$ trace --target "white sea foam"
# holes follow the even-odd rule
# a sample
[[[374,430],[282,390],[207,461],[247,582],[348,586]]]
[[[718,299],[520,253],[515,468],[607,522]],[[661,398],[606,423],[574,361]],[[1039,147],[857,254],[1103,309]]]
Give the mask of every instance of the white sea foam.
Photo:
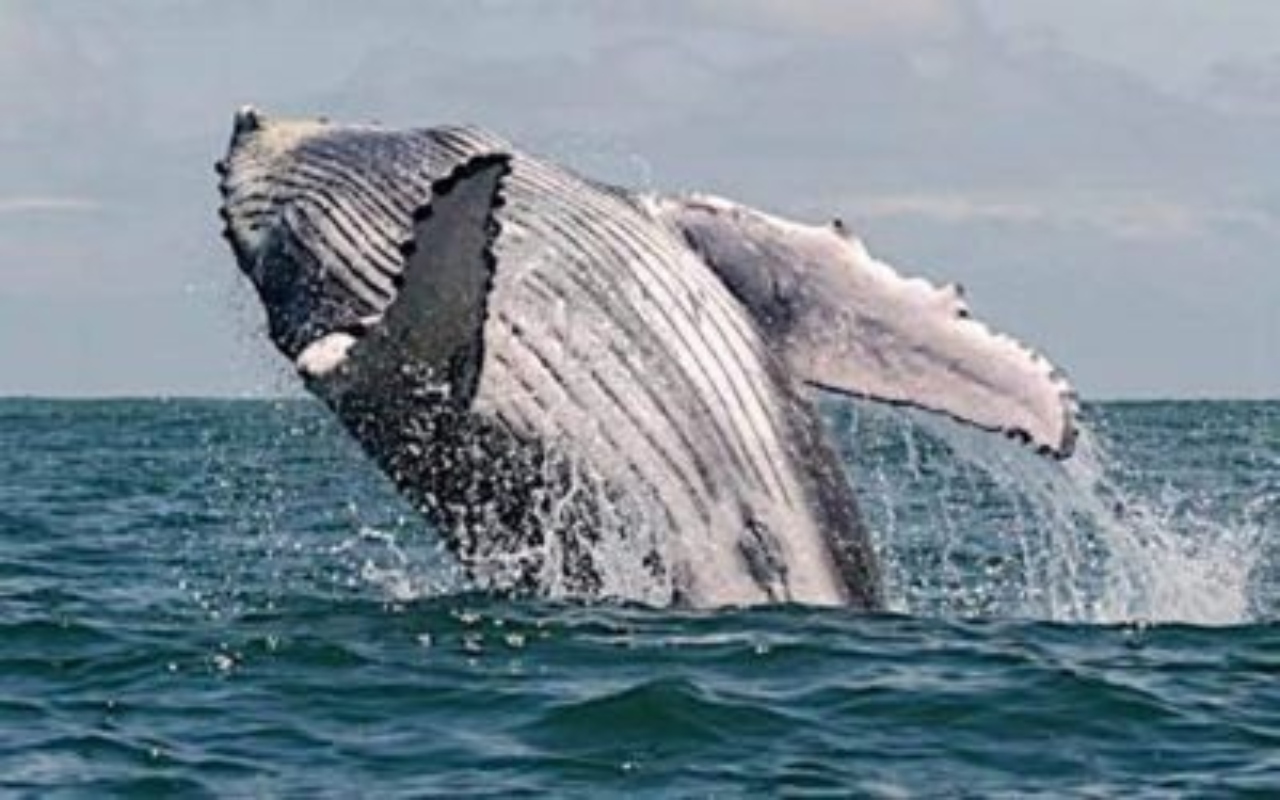
[[[844,434],[853,445],[899,440],[892,446],[858,456],[857,481],[884,563],[891,608],[905,613],[1018,616],[1068,622],[1178,622],[1213,625],[1245,623],[1257,616],[1257,591],[1265,553],[1264,523],[1248,514],[1226,520],[1197,501],[1198,487],[1165,485],[1161,492],[1137,491],[1132,477],[1143,466],[1123,463],[1097,431],[1083,430],[1075,456],[1063,463],[1042,458],[1013,443],[922,413],[860,407],[853,429]]]

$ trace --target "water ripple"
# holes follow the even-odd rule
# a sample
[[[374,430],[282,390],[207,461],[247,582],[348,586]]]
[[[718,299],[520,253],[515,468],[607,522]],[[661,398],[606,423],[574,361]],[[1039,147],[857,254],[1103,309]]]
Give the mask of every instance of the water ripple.
[[[931,606],[935,593],[969,579],[1001,581],[1009,565],[975,551],[942,558],[919,519],[895,553],[920,574],[915,613],[856,616],[837,610],[781,607],[703,612],[497,599],[458,591],[434,540],[339,432],[308,404],[142,403],[52,404],[0,401],[0,794],[236,796],[849,796],[1268,796],[1280,782],[1280,629],[1266,612],[1276,580],[1260,566],[1255,620],[1219,627],[1172,624],[1084,624],[989,612],[1005,600]],[[1221,519],[1228,532],[1241,508],[1264,530],[1277,531],[1280,443],[1243,428],[1276,425],[1280,406],[1125,410],[1112,420],[1158,474],[1134,480],[1216,480],[1200,497],[1178,494],[1177,512]],[[950,512],[974,514],[974,531],[1018,522],[1007,510],[975,500]],[[1166,446],[1183,413],[1197,432],[1181,450]],[[937,583],[924,569],[934,563],[960,571]]]

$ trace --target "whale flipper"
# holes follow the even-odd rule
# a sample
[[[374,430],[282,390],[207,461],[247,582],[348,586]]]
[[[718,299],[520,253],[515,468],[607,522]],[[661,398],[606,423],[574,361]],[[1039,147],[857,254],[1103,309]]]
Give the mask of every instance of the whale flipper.
[[[498,232],[494,212],[500,203],[499,184],[509,170],[508,156],[501,154],[479,156],[464,162],[433,187],[434,198],[415,212],[414,238],[401,247],[407,262],[397,296],[372,332],[354,347],[355,360],[392,358],[399,363],[417,365],[444,381],[464,404],[475,391],[482,354],[486,300],[493,278],[492,243]],[[433,322],[429,325],[420,324],[425,318]]]
[[[1037,352],[971,318],[958,286],[936,287],[925,280],[906,278],[873,256],[837,222],[830,226],[801,225],[715,197],[697,195],[689,197],[647,197],[646,204],[652,214],[670,223],[719,275],[775,344],[798,379],[810,385],[852,395],[939,412],[982,428],[1002,431],[1060,457],[1070,456],[1075,441],[1075,396],[1064,376]]]

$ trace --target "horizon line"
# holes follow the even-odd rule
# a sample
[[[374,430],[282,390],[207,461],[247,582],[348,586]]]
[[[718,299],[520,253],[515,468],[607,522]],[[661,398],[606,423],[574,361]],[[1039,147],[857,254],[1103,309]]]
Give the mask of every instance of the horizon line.
[[[149,394],[133,393],[71,394],[10,393],[0,392],[0,402],[21,401],[66,402],[117,402],[140,401],[170,402],[187,401],[258,402],[300,401],[322,403],[318,399],[302,392],[287,394],[201,394],[177,392],[173,393],[159,392]],[[1230,403],[1255,402],[1259,403],[1280,402],[1280,396],[1248,395],[1119,395],[1078,398],[1080,404],[1107,403],[1164,403],[1173,402]],[[877,402],[873,399],[850,397],[849,399]]]

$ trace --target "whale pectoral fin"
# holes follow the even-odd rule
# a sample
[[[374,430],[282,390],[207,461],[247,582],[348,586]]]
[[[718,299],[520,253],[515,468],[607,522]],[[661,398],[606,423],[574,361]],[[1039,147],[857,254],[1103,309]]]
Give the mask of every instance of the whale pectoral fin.
[[[501,203],[500,183],[510,169],[508,156],[490,153],[468,160],[433,185],[430,201],[416,212],[412,240],[404,244],[405,268],[395,299],[377,324],[352,348],[347,362],[378,374],[394,368],[412,374],[411,381],[427,373],[446,383],[463,403],[474,393],[482,360],[483,327],[487,311],[487,294],[493,278],[492,244],[498,233],[495,212]]]
[[[1074,448],[1076,398],[1064,376],[1035,351],[971,318],[958,286],[937,287],[922,279],[902,277],[890,266],[872,257],[838,222],[829,227],[797,224],[714,197],[695,196],[686,198],[645,198],[650,213],[674,226],[749,310],[798,378],[807,384],[841,393],[940,412],[967,423],[1022,438],[1059,457],[1068,457]]]

